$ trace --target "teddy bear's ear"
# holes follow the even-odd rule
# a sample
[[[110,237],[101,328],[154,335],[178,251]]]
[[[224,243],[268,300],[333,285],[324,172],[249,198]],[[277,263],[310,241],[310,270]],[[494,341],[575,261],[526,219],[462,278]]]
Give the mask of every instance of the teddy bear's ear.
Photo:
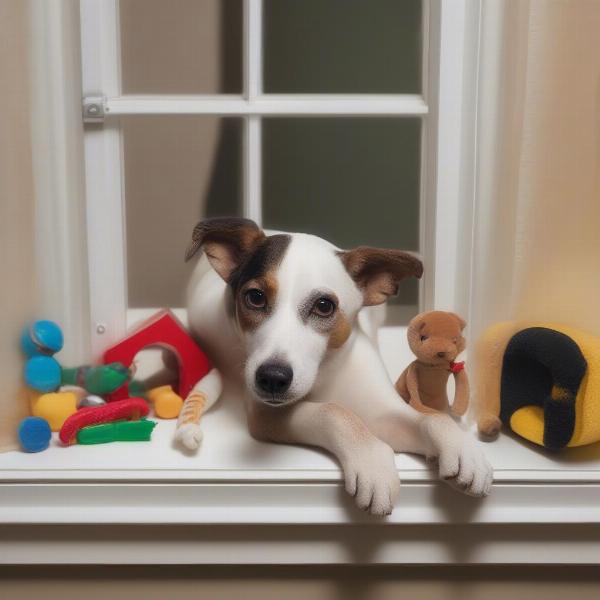
[[[380,304],[386,301],[389,297],[397,294],[400,281],[408,277],[421,277],[423,272],[423,264],[417,256],[404,251],[361,246],[351,250],[338,253],[346,269],[364,295],[364,306]]]
[[[467,323],[464,319],[457,314],[455,313],[448,313],[450,314],[454,317],[456,318],[459,323],[459,324],[461,331],[466,327]]]

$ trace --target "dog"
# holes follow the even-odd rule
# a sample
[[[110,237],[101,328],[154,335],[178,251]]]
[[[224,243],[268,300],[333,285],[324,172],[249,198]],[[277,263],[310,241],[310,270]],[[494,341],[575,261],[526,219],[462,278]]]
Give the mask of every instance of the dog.
[[[239,218],[215,218],[196,224],[186,256],[187,261],[202,249],[205,253],[192,275],[188,291],[187,310],[190,329],[224,377],[239,377],[246,391],[244,400],[250,434],[258,440],[278,443],[311,445],[322,448],[336,457],[342,468],[346,489],[360,509],[379,516],[391,514],[401,485],[394,460],[394,452],[416,453],[437,460],[440,478],[471,496],[485,496],[491,491],[493,470],[474,439],[445,414],[423,415],[405,403],[397,394],[381,360],[376,341],[377,325],[381,323],[382,305],[397,292],[401,279],[422,276],[421,260],[407,252],[362,246],[351,250],[341,250],[320,237],[296,233],[265,234],[253,221]],[[175,440],[192,449],[200,445],[201,433],[199,424],[186,423],[177,427]],[[215,391],[206,404],[215,402]]]

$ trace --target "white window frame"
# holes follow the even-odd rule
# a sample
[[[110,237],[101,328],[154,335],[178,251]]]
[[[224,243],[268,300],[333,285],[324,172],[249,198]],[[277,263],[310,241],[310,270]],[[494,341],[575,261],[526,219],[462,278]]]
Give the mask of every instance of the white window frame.
[[[122,140],[118,116],[139,114],[237,116],[244,119],[243,214],[261,224],[262,220],[261,195],[262,117],[275,115],[388,116],[422,118],[420,218],[419,247],[426,267],[420,290],[421,308],[436,307],[467,311],[467,292],[457,296],[457,274],[470,266],[458,257],[459,241],[465,239],[458,216],[461,205],[461,174],[464,170],[464,111],[466,87],[464,83],[465,29],[477,25],[467,0],[459,0],[442,16],[440,0],[423,0],[423,94],[282,95],[264,93],[262,87],[263,43],[263,0],[244,0],[244,82],[243,95],[122,95],[120,88],[120,65],[118,0],[81,0],[83,97],[96,99],[106,116],[102,127],[86,127],[85,137],[91,330],[92,349],[95,356],[124,334],[133,314],[128,314]]]

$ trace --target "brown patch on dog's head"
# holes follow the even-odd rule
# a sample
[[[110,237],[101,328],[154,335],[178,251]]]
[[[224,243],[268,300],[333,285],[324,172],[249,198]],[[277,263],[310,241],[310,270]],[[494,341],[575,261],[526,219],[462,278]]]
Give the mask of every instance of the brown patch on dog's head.
[[[314,290],[299,307],[299,315],[302,321],[309,325],[321,334],[328,336],[327,349],[338,349],[346,342],[352,331],[352,325],[345,314],[339,307],[339,299],[335,294],[327,290]],[[331,316],[326,317],[320,316],[314,310],[315,305],[320,299],[324,299],[332,303],[335,308]]]
[[[380,304],[386,301],[389,297],[397,294],[400,281],[411,276],[421,278],[423,271],[423,265],[417,257],[404,251],[361,246],[349,251],[341,251],[339,255],[346,269],[364,295],[364,306]]]
[[[209,261],[215,270],[227,283],[235,271],[243,265],[265,239],[265,235],[258,225],[249,219],[237,218],[215,218],[201,221],[194,228],[191,242],[186,251],[185,260],[189,260],[202,248],[205,252]]]
[[[334,325],[329,334],[328,349],[339,349],[348,339],[352,331],[352,326],[350,322],[342,311],[338,311]]]
[[[229,284],[235,299],[236,313],[241,329],[245,331],[250,331],[257,328],[271,313],[276,303],[278,289],[277,268],[281,262],[291,239],[289,235],[279,234],[265,237],[246,262],[239,267],[230,277]],[[260,309],[249,306],[245,299],[246,295],[251,290],[258,290],[264,294],[266,301],[265,307]]]
[[[243,331],[251,331],[257,328],[271,313],[276,302],[278,287],[277,280],[273,272],[269,272],[264,275],[247,281],[238,289],[234,291],[235,296],[236,314],[240,326]],[[246,299],[246,294],[251,290],[258,290],[263,293],[266,299],[266,304],[264,309],[259,309],[248,306]]]
[[[410,348],[418,359],[429,364],[443,364],[453,361],[465,349],[465,340],[462,334],[466,322],[455,313],[440,311],[431,311],[420,314],[413,318],[409,324],[407,336]]]
[[[192,258],[198,250],[203,249],[216,272],[228,283],[234,298],[235,313],[242,329],[247,331],[256,328],[270,313],[275,303],[277,294],[277,282],[276,271],[291,240],[291,236],[283,234],[268,236],[251,220],[240,218],[215,218],[202,221],[194,228],[191,243],[186,252],[186,261]],[[250,307],[244,300],[244,295],[251,289],[257,289],[264,293],[267,300],[264,310]]]

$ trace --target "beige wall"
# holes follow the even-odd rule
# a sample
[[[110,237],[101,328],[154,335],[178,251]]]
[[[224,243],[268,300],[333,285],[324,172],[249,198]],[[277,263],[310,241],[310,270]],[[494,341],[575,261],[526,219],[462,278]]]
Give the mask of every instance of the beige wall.
[[[31,133],[29,110],[30,87],[28,78],[30,51],[28,46],[29,16],[28,3],[16,0],[1,0],[0,5],[0,114],[2,118],[0,130],[0,279],[2,286],[0,293],[0,378],[2,382],[2,393],[0,397],[0,451],[17,447],[16,430],[19,420],[28,414],[27,396],[22,381],[22,359],[15,349],[15,341],[19,336],[22,324],[31,318],[37,296],[34,276],[34,237],[35,225]]]
[[[597,599],[600,592],[599,573],[597,567],[494,567],[478,568],[386,567],[382,568],[344,567],[274,567],[198,566],[171,567],[148,567],[0,568],[0,589],[3,597],[13,600],[40,598],[47,600],[104,600],[108,598],[135,600],[173,599],[250,600],[284,599],[289,600],[389,600],[403,598],[414,600],[562,600],[575,597],[579,600]]]

